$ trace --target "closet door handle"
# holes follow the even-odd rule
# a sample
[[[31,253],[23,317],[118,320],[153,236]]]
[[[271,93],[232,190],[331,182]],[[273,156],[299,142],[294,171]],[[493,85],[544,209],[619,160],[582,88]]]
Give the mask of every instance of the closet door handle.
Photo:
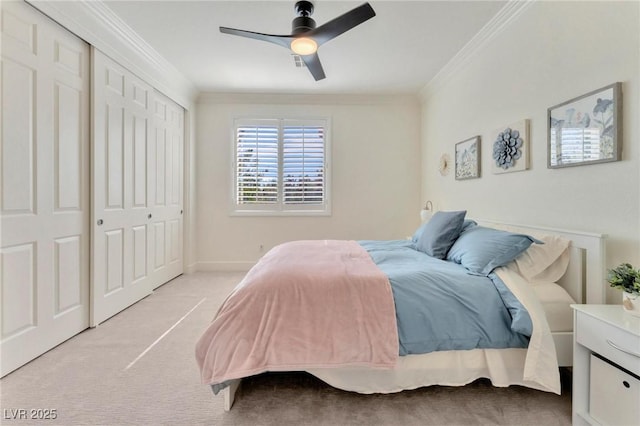
[[[627,354],[640,358],[640,353],[635,352],[621,347],[607,339],[606,341],[609,345],[618,350]]]
[[[104,223],[102,219],[98,219],[97,221],[97,225],[100,226]]]
[[[150,212],[148,215],[148,219],[151,219],[152,218],[152,214]]]

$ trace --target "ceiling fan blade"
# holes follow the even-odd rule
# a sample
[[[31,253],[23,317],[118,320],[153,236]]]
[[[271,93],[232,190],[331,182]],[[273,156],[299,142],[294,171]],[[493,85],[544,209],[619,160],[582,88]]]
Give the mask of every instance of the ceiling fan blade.
[[[369,3],[364,3],[364,4],[308,32],[304,35],[314,39],[319,46],[377,15]]]
[[[300,56],[307,67],[316,81],[322,80],[326,77],[318,55],[319,54],[315,53],[310,55],[302,55]]]
[[[289,35],[273,35],[260,33],[237,29],[225,27],[219,27],[220,32],[228,34],[250,38],[258,40],[270,42],[284,47],[288,49],[290,48],[290,44],[293,37]]]

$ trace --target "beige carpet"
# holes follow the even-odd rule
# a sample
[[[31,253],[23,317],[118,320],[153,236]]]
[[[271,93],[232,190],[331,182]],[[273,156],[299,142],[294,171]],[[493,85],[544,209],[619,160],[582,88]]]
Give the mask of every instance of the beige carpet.
[[[302,373],[268,374],[248,379],[243,383],[231,412],[223,412],[221,397],[213,395],[208,387],[200,384],[194,357],[195,342],[233,286],[243,277],[237,273],[199,273],[180,277],[165,285],[148,297],[94,329],[85,331],[4,378],[0,382],[0,424],[5,425],[49,424],[72,425],[282,425],[461,425],[484,424],[520,425],[571,425],[570,376],[563,373],[563,396],[518,387],[494,388],[485,380],[460,388],[437,386],[387,395],[360,395],[334,389],[313,377]],[[46,421],[9,419],[16,409],[56,409],[58,419]],[[195,309],[144,355],[138,359],[143,352],[196,305]]]

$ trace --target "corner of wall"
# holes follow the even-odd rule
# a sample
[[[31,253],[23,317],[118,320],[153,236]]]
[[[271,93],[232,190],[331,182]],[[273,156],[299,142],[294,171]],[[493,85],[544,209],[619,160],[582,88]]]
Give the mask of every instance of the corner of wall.
[[[424,104],[432,94],[436,92],[441,87],[479,53],[485,45],[511,25],[512,22],[528,9],[530,5],[538,0],[523,0],[521,1],[508,1],[502,9],[466,44],[419,92],[419,97]]]

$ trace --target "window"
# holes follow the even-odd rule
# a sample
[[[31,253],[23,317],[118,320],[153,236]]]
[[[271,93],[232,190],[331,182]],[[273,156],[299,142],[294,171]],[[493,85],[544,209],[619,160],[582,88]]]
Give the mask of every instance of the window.
[[[306,119],[299,120],[281,119],[236,119],[234,126],[234,214],[292,215],[319,214],[325,215],[330,213],[329,204],[327,162],[329,147],[327,134],[328,120]]]

